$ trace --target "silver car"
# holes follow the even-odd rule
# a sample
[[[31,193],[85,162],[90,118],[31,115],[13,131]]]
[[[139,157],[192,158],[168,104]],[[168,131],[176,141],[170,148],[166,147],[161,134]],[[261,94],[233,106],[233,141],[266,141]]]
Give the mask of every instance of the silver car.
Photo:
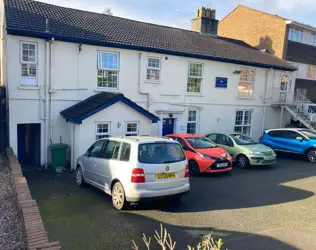
[[[115,208],[120,210],[128,206],[129,203],[138,203],[143,201],[161,198],[170,198],[179,197],[188,192],[190,188],[189,179],[189,171],[186,157],[181,146],[178,142],[168,139],[149,137],[118,137],[98,140],[88,149],[86,153],[78,158],[76,165],[76,182],[78,186],[82,186],[86,183],[90,184],[99,189],[112,196],[112,203]]]

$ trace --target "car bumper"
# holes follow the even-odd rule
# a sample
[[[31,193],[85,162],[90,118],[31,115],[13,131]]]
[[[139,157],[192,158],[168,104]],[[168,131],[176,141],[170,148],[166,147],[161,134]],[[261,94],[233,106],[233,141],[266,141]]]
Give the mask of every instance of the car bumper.
[[[270,158],[254,156],[250,156],[249,158],[251,166],[252,165],[271,165],[276,163],[276,156],[273,157],[275,158],[270,159]]]
[[[208,169],[203,172],[204,173],[218,173],[230,171],[232,170],[232,169],[231,165],[230,167],[221,169],[213,170],[215,169]]]
[[[184,185],[177,187],[168,188],[159,190],[143,190],[126,197],[126,201],[134,203],[138,202],[149,201],[165,199],[181,196],[189,192],[190,188],[190,184],[184,184]]]

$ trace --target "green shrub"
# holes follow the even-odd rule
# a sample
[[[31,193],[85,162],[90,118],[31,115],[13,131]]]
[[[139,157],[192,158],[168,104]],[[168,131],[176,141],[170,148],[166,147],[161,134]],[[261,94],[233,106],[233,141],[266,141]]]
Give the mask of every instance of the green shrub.
[[[156,242],[156,243],[160,245],[162,250],[175,250],[176,248],[176,241],[172,240],[171,235],[168,233],[166,228],[163,228],[162,224],[161,223],[160,235],[156,230],[155,233],[154,238]],[[200,243],[195,248],[191,246],[187,246],[189,250],[220,250],[223,244],[223,242],[220,238],[217,242],[212,238],[212,234],[208,234],[204,236],[203,236]],[[152,242],[150,237],[147,238],[145,234],[143,234],[143,241],[148,250],[150,250],[151,244]],[[133,249],[136,250],[140,250],[140,249],[136,244],[134,240],[133,241]]]

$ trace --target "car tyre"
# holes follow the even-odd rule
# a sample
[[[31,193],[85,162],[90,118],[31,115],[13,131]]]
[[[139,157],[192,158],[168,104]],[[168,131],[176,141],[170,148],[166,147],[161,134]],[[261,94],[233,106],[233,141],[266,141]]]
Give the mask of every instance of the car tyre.
[[[316,148],[313,148],[308,150],[306,155],[308,160],[313,163],[316,163]]]
[[[200,173],[200,171],[199,166],[197,162],[193,160],[192,160],[190,161],[189,162],[189,171],[190,175],[195,176],[199,175]]]
[[[84,187],[85,185],[85,183],[82,169],[79,165],[79,167],[77,167],[76,174],[76,183],[78,187]]]
[[[120,210],[126,209],[128,205],[126,200],[125,193],[123,186],[120,182],[116,182],[113,187],[112,190],[112,204],[115,209]]]
[[[250,164],[248,157],[242,154],[238,156],[236,162],[237,162],[237,166],[242,169],[246,169],[249,168]]]

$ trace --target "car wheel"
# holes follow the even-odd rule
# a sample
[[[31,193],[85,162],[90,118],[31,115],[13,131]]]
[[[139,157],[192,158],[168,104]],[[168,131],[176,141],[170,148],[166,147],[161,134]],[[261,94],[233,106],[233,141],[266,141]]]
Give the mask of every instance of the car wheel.
[[[112,203],[115,209],[120,210],[124,209],[127,205],[127,201],[126,201],[124,189],[121,183],[120,182],[116,182],[112,189]]]
[[[85,185],[84,177],[83,176],[83,172],[81,167],[78,167],[76,171],[76,182],[77,186],[82,187]]]
[[[193,161],[189,161],[189,171],[190,175],[195,176],[196,176],[200,174],[200,170],[197,162],[192,160]]]
[[[248,160],[247,156],[243,155],[239,155],[237,158],[237,166],[242,169],[245,169],[249,167],[250,166],[249,159]]]
[[[307,156],[308,160],[311,162],[316,163],[316,149],[310,149],[309,151],[308,149]]]

